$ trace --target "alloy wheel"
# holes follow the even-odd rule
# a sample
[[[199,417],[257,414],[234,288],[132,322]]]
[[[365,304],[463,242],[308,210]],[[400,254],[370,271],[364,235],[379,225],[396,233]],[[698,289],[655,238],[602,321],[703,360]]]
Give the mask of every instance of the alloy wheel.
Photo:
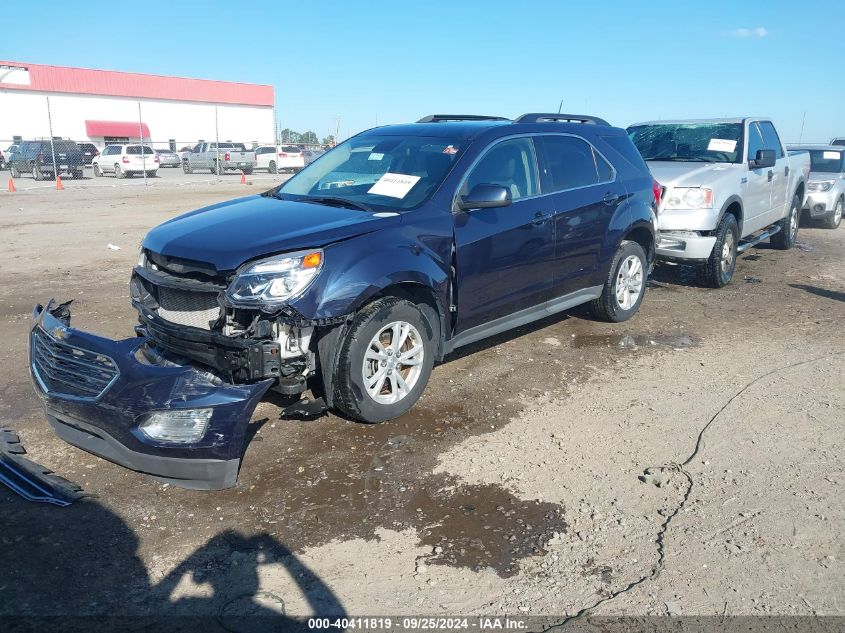
[[[404,321],[396,321],[385,326],[372,338],[365,352],[362,370],[364,385],[369,396],[379,404],[393,404],[407,397],[416,385],[420,377],[425,353],[422,337],[416,327]]]
[[[637,302],[642,292],[644,279],[642,263],[638,256],[630,255],[622,263],[617,274],[615,288],[615,294],[617,303],[622,310],[630,310]]]

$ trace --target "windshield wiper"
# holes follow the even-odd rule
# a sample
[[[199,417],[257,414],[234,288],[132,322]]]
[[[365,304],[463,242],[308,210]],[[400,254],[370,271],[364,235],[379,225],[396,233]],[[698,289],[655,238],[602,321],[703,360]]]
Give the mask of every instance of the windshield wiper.
[[[300,201],[339,206],[370,212],[374,212],[374,210],[366,204],[338,197],[325,196],[327,197],[306,197],[301,199]]]

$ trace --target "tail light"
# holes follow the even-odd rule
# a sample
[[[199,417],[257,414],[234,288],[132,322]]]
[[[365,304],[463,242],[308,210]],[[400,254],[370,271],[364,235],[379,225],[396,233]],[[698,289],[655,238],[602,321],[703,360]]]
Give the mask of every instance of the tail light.
[[[126,164],[130,163],[130,158],[129,160],[128,156],[123,156],[122,158],[122,162]]]
[[[226,152],[224,156],[224,160],[229,161],[231,160],[230,152]]]
[[[160,163],[160,158],[157,154],[154,158],[154,162],[156,163]]]
[[[279,152],[278,156],[284,158],[288,157],[287,156],[287,153],[283,152]]]
[[[659,207],[661,202],[662,192],[662,188],[658,181],[654,180],[652,186],[652,190],[654,198],[654,205],[656,211]]]

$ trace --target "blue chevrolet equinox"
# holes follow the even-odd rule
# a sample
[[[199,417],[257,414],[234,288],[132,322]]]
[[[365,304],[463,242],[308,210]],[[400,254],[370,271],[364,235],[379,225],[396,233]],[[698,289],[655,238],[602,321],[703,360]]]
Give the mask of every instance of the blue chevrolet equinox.
[[[292,404],[315,403],[365,422],[382,422],[404,414],[422,395],[435,363],[459,347],[587,302],[597,318],[616,323],[630,318],[641,305],[655,251],[655,216],[660,190],[626,132],[594,117],[562,114],[527,114],[511,121],[500,117],[432,115],[413,124],[378,127],[349,138],[272,191],[198,209],[164,223],[148,232],[130,282],[131,298],[140,318],[133,337],[114,342],[70,327],[69,303],[36,306],[30,340],[32,377],[51,426],[66,441],[112,461],[185,487],[216,490],[235,484],[252,411],[269,389],[290,397]],[[299,400],[308,388],[314,398]]]

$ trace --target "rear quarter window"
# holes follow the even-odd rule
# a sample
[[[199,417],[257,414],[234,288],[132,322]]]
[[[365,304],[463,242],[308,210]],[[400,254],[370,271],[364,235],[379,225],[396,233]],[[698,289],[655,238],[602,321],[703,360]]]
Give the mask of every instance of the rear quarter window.
[[[649,172],[648,167],[639,151],[627,135],[607,135],[600,138],[606,143],[615,155],[621,158],[629,165],[642,172]],[[619,162],[613,160],[614,156],[610,156],[613,163]]]

